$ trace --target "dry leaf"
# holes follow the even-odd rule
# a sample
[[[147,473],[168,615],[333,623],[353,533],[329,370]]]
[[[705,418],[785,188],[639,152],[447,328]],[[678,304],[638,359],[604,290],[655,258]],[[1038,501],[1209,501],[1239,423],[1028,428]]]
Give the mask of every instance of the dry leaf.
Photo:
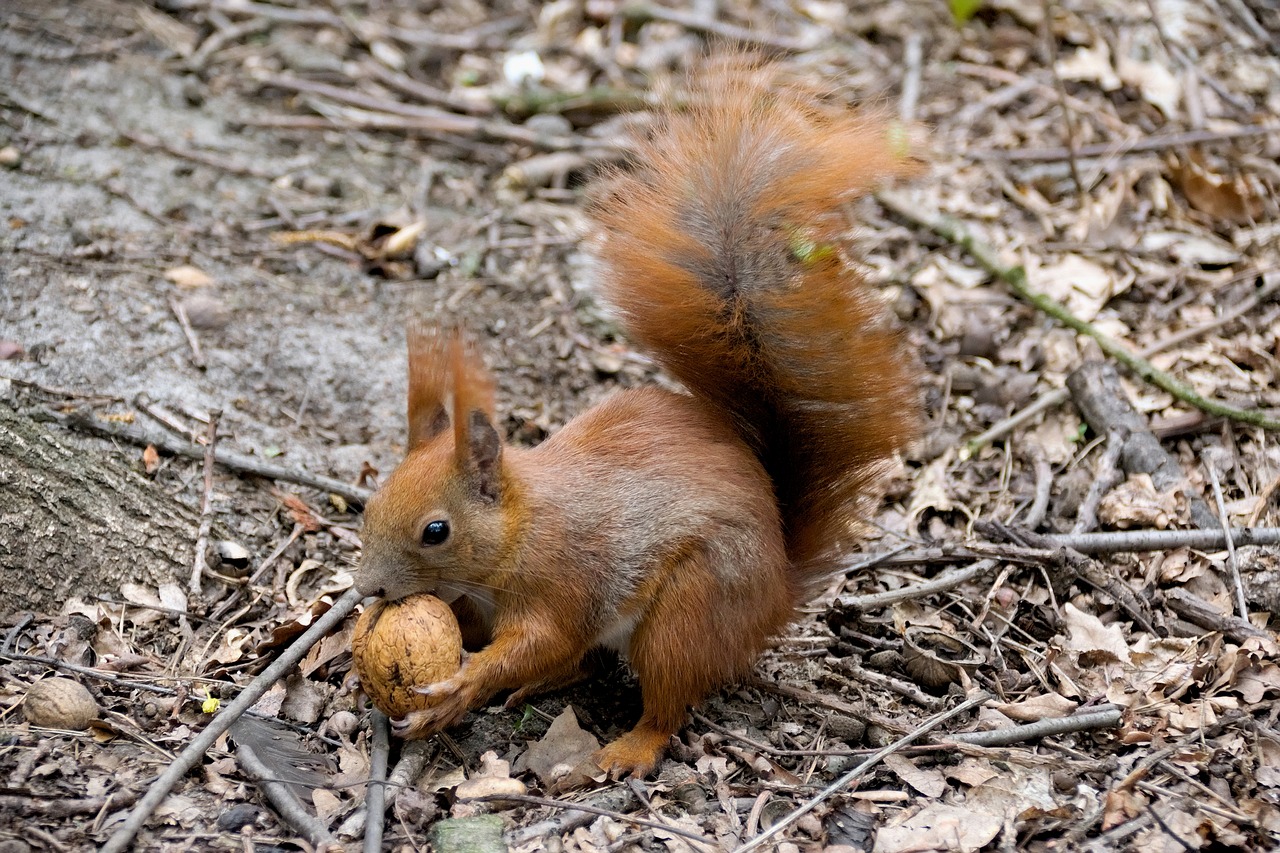
[[[1064,605],[1063,621],[1068,631],[1067,649],[1078,653],[1083,658],[1091,658],[1102,661],[1118,661],[1124,663],[1130,663],[1130,650],[1124,638],[1122,627],[1118,624],[1104,625],[1095,615],[1082,611],[1069,602]],[[1086,665],[1082,659],[1081,666]]]
[[[197,267],[189,265],[182,265],[168,269],[164,273],[164,278],[182,288],[190,288],[207,287],[213,283],[212,277]]]
[[[1121,529],[1138,528],[1150,528],[1165,529],[1179,517],[1179,501],[1175,493],[1160,493],[1155,487],[1150,474],[1133,474],[1104,497],[1099,506],[1098,519],[1103,526]]]
[[[996,705],[997,709],[1011,719],[1020,722],[1032,722],[1044,719],[1060,718],[1071,715],[1079,704],[1056,693],[1047,693],[1018,702]]]
[[[555,719],[542,739],[531,745],[527,753],[522,758],[523,764],[533,771],[548,789],[554,791],[579,786],[602,773],[591,759],[600,746],[595,737],[581,728],[571,706],[566,706],[563,712]]]
[[[144,450],[142,456],[145,472],[153,475],[158,468],[160,463],[160,458],[158,452],[154,446],[149,444]]]
[[[977,812],[967,807],[940,803],[932,803],[895,825],[885,826],[876,834],[873,853],[901,853],[936,850],[974,853],[987,845],[999,834],[1004,822],[1001,817]]]
[[[474,774],[464,782],[458,785],[455,791],[457,798],[464,800],[474,798],[501,795],[522,795],[528,792],[523,782],[510,777],[510,763],[500,759],[494,751],[487,751],[481,756],[480,766]]]
[[[942,772],[935,768],[921,769],[910,759],[898,754],[891,754],[884,758],[883,763],[898,776],[901,780],[924,796],[935,799],[940,797],[947,791],[947,785]]]
[[[1115,296],[1126,291],[1133,281],[1132,273],[1118,279],[1114,267],[1107,267],[1079,255],[1068,255],[1053,263],[1038,266],[1035,256],[1027,257],[1025,263],[1028,275],[1036,288],[1063,305],[1078,318],[1088,321],[1095,319],[1102,308]]]
[[[1198,152],[1193,151],[1189,156],[1183,159],[1170,158],[1169,167],[1172,177],[1192,208],[1207,214],[1215,219],[1237,224],[1246,224],[1256,221],[1264,211],[1265,195],[1258,185],[1243,175],[1237,175],[1233,178],[1213,173]]]

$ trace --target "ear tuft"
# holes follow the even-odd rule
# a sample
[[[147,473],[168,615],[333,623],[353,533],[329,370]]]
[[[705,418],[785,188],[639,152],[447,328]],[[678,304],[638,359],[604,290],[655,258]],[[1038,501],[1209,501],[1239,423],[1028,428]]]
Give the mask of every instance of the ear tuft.
[[[450,382],[450,342],[453,336],[448,335],[438,328],[415,321],[408,327],[408,419],[409,431],[407,448],[411,450],[431,440],[448,428],[450,421],[446,404]]]
[[[492,503],[499,499],[502,441],[494,425],[494,383],[474,345],[458,332],[450,339],[449,348],[453,395],[452,419],[454,430],[456,460],[459,468],[464,474],[480,499]]]

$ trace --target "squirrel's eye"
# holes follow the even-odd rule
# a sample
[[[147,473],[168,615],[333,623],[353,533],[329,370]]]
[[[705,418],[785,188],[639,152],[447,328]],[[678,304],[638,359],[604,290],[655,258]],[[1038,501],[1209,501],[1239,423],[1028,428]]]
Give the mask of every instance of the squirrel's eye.
[[[424,546],[429,546],[441,544],[448,538],[450,530],[448,522],[444,520],[435,520],[426,524],[422,532],[421,541]]]

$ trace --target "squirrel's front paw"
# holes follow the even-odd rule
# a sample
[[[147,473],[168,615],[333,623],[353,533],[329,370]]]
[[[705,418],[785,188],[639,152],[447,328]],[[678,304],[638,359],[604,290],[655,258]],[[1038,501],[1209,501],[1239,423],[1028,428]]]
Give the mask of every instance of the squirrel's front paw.
[[[420,739],[450,727],[461,721],[471,706],[471,696],[457,677],[413,688],[415,692],[431,698],[428,707],[408,713],[404,718],[391,721],[392,733],[403,739]]]

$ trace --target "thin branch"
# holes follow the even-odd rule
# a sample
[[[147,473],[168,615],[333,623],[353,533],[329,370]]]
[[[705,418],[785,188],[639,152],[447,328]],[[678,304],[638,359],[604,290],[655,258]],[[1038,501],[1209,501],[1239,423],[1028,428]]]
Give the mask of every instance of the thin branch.
[[[799,52],[811,49],[815,46],[813,39],[795,39],[775,35],[767,30],[750,29],[715,20],[698,14],[646,3],[633,3],[623,9],[622,14],[628,21],[640,24],[655,20],[673,23],[690,30],[704,32],[730,42],[745,44],[757,44],[788,52]]]
[[[366,814],[363,847],[364,853],[378,853],[382,850],[386,805],[386,786],[389,752],[389,726],[387,717],[375,708],[370,717],[372,731],[370,760],[369,781],[366,796]]]
[[[1249,614],[1245,593],[1237,559],[1234,541],[1230,531],[1230,521],[1227,512],[1220,482],[1215,467],[1210,460],[1206,460],[1205,466],[1208,471],[1222,528],[1225,533],[1225,537],[1228,556],[1228,563],[1232,576],[1238,612],[1241,619],[1247,621]]]
[[[211,509],[212,499],[214,454],[216,449],[218,423],[221,416],[221,410],[215,409],[209,411],[203,463],[203,484],[201,506],[201,517],[194,549],[192,571],[189,583],[189,593],[193,596],[199,596],[206,560],[208,540],[212,526],[213,516]]]
[[[880,192],[876,197],[888,208],[905,219],[930,230],[964,249],[979,265],[1008,285],[1020,297],[1044,313],[1070,328],[1095,340],[1106,354],[1125,365],[1139,377],[1187,403],[1212,414],[1271,430],[1280,430],[1280,422],[1257,410],[1243,410],[1203,397],[1192,388],[1138,355],[1088,322],[1078,318],[1055,300],[1031,288],[1024,268],[1020,266],[1009,266],[1000,261],[994,248],[980,241],[959,222],[949,217],[920,212],[919,208],[890,193]]]
[[[337,845],[336,839],[331,835],[326,826],[308,812],[288,784],[275,779],[276,774],[267,766],[248,743],[238,743],[236,749],[237,762],[243,771],[253,779],[287,825],[306,837],[318,850],[331,849]]]
[[[1033,723],[989,731],[956,733],[943,735],[938,739],[956,741],[981,747],[1002,747],[1048,736],[1113,727],[1118,725],[1123,716],[1123,711],[1118,706],[1059,718],[1043,719]]]
[[[142,426],[100,421],[81,413],[64,414],[45,411],[42,415],[69,428],[143,447],[153,445],[160,451],[201,461],[204,456],[204,449],[167,434],[148,430]],[[220,448],[215,454],[216,461],[228,469],[244,474],[293,483],[336,494],[353,504],[364,505],[373,491],[331,478],[277,465]]]
[[[1280,133],[1280,124],[1263,124],[1259,125],[1248,125],[1228,131],[1190,131],[1179,133],[1142,137],[1108,143],[1100,143],[1081,146],[1075,152],[1077,157],[1085,159],[1164,150],[1271,134]],[[977,160],[997,160],[1007,162],[1060,162],[1072,156],[1069,148],[1058,148],[1009,150],[979,150],[968,152],[965,156]]]
[[[709,843],[706,837],[698,833],[675,826],[668,825],[585,804],[527,795],[505,793],[465,798],[459,797],[459,802],[517,802],[546,807],[576,811],[609,817],[615,820],[671,833],[704,845]]]
[[[226,705],[175,759],[172,763],[155,781],[121,826],[100,849],[102,853],[124,853],[148,819],[181,779],[200,762],[207,751],[232,724],[300,661],[315,643],[325,636],[353,611],[355,606],[364,597],[352,588],[339,599],[233,700]]]
[[[989,694],[980,693],[950,710],[931,717],[911,732],[875,753],[836,780],[798,808],[772,825],[769,829],[736,849],[733,853],[745,853],[765,845],[769,840],[831,797],[849,786],[889,755],[893,754],[927,734],[938,726],[973,709],[991,698]]]

